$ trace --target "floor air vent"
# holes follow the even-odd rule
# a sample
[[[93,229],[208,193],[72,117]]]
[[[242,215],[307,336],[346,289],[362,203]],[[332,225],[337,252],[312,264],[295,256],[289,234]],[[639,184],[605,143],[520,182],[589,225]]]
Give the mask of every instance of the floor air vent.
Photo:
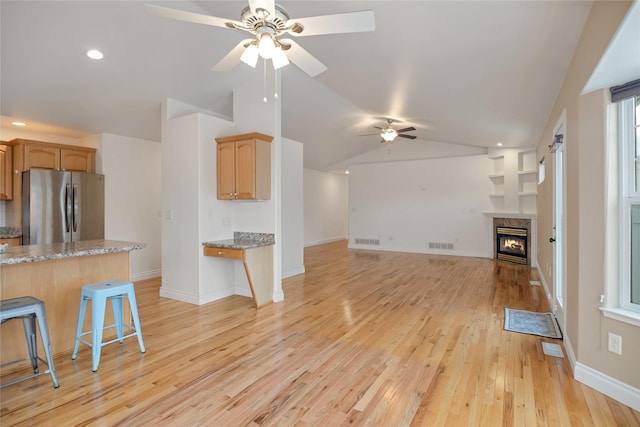
[[[380,245],[380,240],[378,239],[371,239],[359,238],[355,238],[355,244],[364,245]]]
[[[453,243],[443,243],[433,242],[429,242],[429,249],[439,249],[452,250],[455,248],[454,247]]]

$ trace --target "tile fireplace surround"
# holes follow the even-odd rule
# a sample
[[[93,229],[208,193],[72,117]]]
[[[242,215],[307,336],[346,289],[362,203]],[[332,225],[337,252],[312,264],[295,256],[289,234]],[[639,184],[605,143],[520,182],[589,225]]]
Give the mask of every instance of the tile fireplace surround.
[[[493,217],[493,226],[492,230],[493,238],[493,251],[494,259],[497,259],[496,227],[500,227],[519,228],[527,230],[527,265],[531,266],[532,250],[532,245],[531,243],[534,236],[532,234],[532,228],[531,219],[525,218]]]

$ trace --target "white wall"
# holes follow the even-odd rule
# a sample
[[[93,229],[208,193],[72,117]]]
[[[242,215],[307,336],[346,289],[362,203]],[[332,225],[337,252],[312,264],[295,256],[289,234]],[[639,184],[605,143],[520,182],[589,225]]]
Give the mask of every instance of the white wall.
[[[219,203],[216,198],[215,183],[215,167],[216,163],[215,136],[232,133],[232,124],[225,120],[198,113],[172,117],[174,103],[171,99],[163,103],[162,138],[162,283],[159,295],[195,304],[201,304],[233,294],[233,269],[230,263],[222,264],[226,260],[210,259],[204,260],[202,252],[202,241],[230,238],[233,234],[233,223],[223,227],[223,219],[232,217],[232,206]]]
[[[348,187],[349,183],[347,175],[323,172],[310,169],[304,169],[304,246],[310,246],[348,238],[349,231],[348,224],[348,207],[349,201],[348,196],[349,192]]]
[[[482,213],[493,209],[488,196],[493,186],[488,178],[492,165],[486,154],[472,156],[350,166],[349,179],[349,246],[356,248],[485,257],[493,257],[487,243],[492,238],[487,221],[491,221]],[[381,240],[379,246],[354,244],[356,238]],[[454,250],[429,248],[429,242],[454,244]]]
[[[304,265],[304,241],[303,176],[303,144],[298,142],[283,138],[282,143],[282,239],[282,274],[283,278],[294,276],[305,272]]]
[[[144,249],[131,252],[131,279],[135,281],[161,276],[161,224],[160,220],[161,198],[160,180],[161,176],[161,143],[115,135],[103,134],[101,146],[101,171],[105,176],[105,239],[141,242],[146,245]]]

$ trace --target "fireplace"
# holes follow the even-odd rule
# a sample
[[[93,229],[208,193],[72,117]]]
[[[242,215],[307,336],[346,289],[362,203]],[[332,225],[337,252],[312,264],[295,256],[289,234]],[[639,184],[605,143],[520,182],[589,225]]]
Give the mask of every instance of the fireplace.
[[[502,226],[496,226],[496,234],[495,238],[496,244],[496,258],[499,260],[510,262],[518,264],[528,265],[528,229],[524,228],[518,228]]]

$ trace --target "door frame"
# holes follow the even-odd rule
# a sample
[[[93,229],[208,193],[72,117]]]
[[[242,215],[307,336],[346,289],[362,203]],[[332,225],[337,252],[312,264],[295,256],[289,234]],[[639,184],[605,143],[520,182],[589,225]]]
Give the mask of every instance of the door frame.
[[[553,284],[550,304],[561,329],[565,331],[567,302],[566,293],[566,232],[567,228],[566,217],[566,143],[567,139],[566,110],[563,110],[553,130],[553,140],[550,151],[553,155],[552,209],[552,227],[550,241],[552,245],[553,271]],[[556,142],[555,137],[559,134],[563,135],[560,144]],[[557,180],[560,175],[561,181]]]

